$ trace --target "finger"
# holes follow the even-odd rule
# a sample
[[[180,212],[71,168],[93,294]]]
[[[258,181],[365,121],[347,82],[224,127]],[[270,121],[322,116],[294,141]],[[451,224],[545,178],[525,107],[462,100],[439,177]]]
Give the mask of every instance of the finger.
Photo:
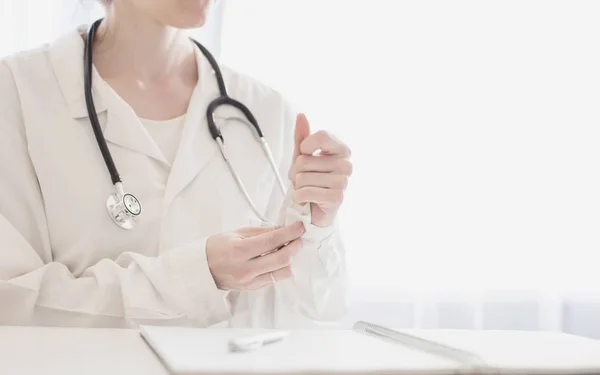
[[[251,226],[249,227],[244,227],[240,228],[236,231],[240,236],[244,238],[257,236],[258,235],[270,232],[282,228],[282,226]]]
[[[245,256],[247,260],[261,255],[269,251],[277,249],[290,242],[300,237],[304,233],[305,229],[302,222],[298,222],[266,233],[251,237],[243,240],[245,249],[247,249]]]
[[[295,145],[294,152],[292,160],[295,160],[301,153],[301,145],[305,139],[310,136],[310,126],[308,120],[305,115],[301,113],[297,115],[296,120],[294,139],[295,139]]]
[[[332,134],[326,131],[321,130],[306,138],[300,145],[300,153],[306,155],[311,155],[319,150],[325,154],[336,155],[348,157],[350,156],[350,149],[344,143],[340,141]]]
[[[250,283],[246,285],[246,289],[251,290],[256,290],[283,280],[290,278],[293,275],[291,266],[287,266],[285,267],[269,273],[262,274],[255,278]]]
[[[339,189],[328,189],[316,187],[304,187],[294,191],[292,195],[293,201],[299,204],[310,203],[315,203],[321,205],[332,206],[334,207],[342,204],[344,196],[344,191]]]
[[[278,270],[279,269],[290,265],[294,256],[298,253],[301,248],[301,239],[296,239],[294,240],[277,251],[264,256],[253,259],[248,262],[248,265],[255,274],[255,277],[262,274]]]
[[[339,174],[348,175],[348,176],[352,174],[353,167],[351,163],[347,158],[335,156],[322,156],[300,155],[293,164],[293,176],[301,172],[331,172]]]
[[[295,188],[299,189],[303,187],[318,187],[325,188],[346,189],[349,179],[347,175],[338,174],[330,173],[308,172],[302,172],[295,175]]]
[[[273,277],[277,283],[278,282],[289,278],[292,276],[292,270],[291,266],[288,266],[272,272]]]

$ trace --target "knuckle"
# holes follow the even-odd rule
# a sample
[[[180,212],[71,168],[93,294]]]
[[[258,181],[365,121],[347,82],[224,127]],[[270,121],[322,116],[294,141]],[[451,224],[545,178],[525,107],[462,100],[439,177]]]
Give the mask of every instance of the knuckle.
[[[343,203],[344,197],[344,191],[342,190],[332,190],[332,200],[334,205],[340,205]]]
[[[299,155],[296,161],[296,166],[297,166],[296,170],[299,171],[305,169],[309,163],[308,158],[306,155]]]
[[[306,182],[307,178],[307,174],[305,173],[297,173],[295,177],[295,182],[297,186],[303,186]]]
[[[239,240],[237,241],[233,241],[231,245],[230,250],[233,253],[241,252],[246,248],[246,244],[241,240]]]
[[[246,245],[241,241],[233,243],[227,254],[229,260],[235,262],[239,261],[243,256],[243,255],[246,250]]]
[[[337,180],[336,185],[335,187],[341,189],[346,189],[348,185],[349,181],[349,176],[345,175],[341,175],[343,176],[339,176]]]
[[[276,247],[277,241],[278,236],[274,233],[271,233],[266,239],[266,244],[265,244],[269,250],[273,249]]]
[[[329,132],[325,130],[320,130],[315,133],[319,140],[325,140],[331,137]]]
[[[346,189],[348,186],[350,178],[349,176],[344,176],[343,181],[343,189]]]
[[[343,173],[348,176],[352,175],[353,171],[353,164],[347,159],[342,159],[341,164],[341,168]]]
[[[291,277],[292,275],[292,271],[291,266],[288,266],[283,268],[279,271],[278,279],[287,279]]]
[[[233,276],[234,281],[239,284],[244,284],[250,280],[251,278],[249,269],[245,267],[240,267],[240,268],[234,271],[232,276]]]
[[[300,189],[293,191],[292,195],[292,199],[297,202],[298,201],[300,201],[303,197],[304,192],[303,188],[300,188]]]
[[[277,255],[277,264],[282,267],[288,266],[291,264],[292,260],[292,254],[288,251],[280,251]]]

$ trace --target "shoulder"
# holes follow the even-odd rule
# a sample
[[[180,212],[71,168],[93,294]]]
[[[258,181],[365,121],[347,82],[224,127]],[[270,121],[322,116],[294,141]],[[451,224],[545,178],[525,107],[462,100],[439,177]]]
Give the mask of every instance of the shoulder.
[[[220,65],[229,95],[241,102],[254,112],[258,112],[257,116],[278,121],[279,125],[289,125],[290,121],[294,121],[297,112],[294,104],[284,95],[276,89],[266,84],[258,79],[234,69],[226,65]]]
[[[16,94],[16,90],[14,76],[11,68],[9,63],[12,56],[8,56],[0,60],[0,98],[3,98],[3,101],[10,98],[12,95]]]
[[[222,71],[228,91],[233,96],[251,96],[258,100],[271,100],[285,103],[286,101],[282,94],[277,90],[257,79],[247,74],[233,68],[225,64],[220,64],[219,66]]]
[[[19,61],[26,60],[29,53],[19,52],[0,59],[0,120],[0,125],[5,131],[7,126],[13,126],[22,122],[22,117],[21,100],[16,75],[19,75],[19,70],[22,65]]]
[[[69,110],[70,103],[78,103],[83,96],[82,92],[83,82],[83,41],[80,36],[79,29],[73,29],[50,42],[31,49],[21,51],[3,58],[0,63],[0,90],[7,90],[7,86],[12,86],[12,97],[18,97],[22,112],[26,118],[33,116],[37,118],[39,113],[50,113],[61,115]]]
[[[26,136],[25,133],[23,109],[20,92],[15,75],[15,70],[19,68],[19,61],[25,57],[25,53],[18,53],[0,59],[0,134],[2,134],[0,141],[0,148],[4,151],[12,152],[25,143]],[[0,157],[5,161],[15,156],[0,152]]]
[[[46,91],[44,87],[47,83],[51,76],[44,74],[42,67],[49,65],[44,62],[47,50],[47,44],[37,48],[16,52],[0,59],[0,132],[14,141],[6,147],[18,147],[16,143],[25,143],[27,138],[27,122],[28,114],[37,112],[34,108],[41,108],[40,104],[46,100]]]
[[[38,47],[31,49],[19,51],[5,57],[0,60],[0,84],[4,90],[8,81],[12,81],[13,85],[19,86],[21,83],[25,84],[32,81],[36,78],[40,77],[40,73],[45,71],[44,67],[49,67],[50,63],[48,58],[48,54],[50,46],[49,44],[45,44]]]
[[[55,100],[56,96],[57,79],[53,66],[51,56],[54,48],[53,44],[47,43],[34,48],[20,51],[7,56],[0,60],[0,97],[7,99],[12,106],[19,104],[22,111],[26,111],[50,99]]]

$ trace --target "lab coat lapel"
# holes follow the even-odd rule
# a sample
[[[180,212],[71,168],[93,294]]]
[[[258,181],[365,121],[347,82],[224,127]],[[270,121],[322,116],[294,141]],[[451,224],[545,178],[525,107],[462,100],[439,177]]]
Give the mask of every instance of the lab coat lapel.
[[[159,148],[145,128],[132,108],[122,99],[104,82],[97,82],[102,83],[102,87],[99,88],[107,104],[108,109],[107,120],[104,132],[104,136],[107,141],[119,146],[145,155],[155,159],[167,165],[169,165]]]
[[[168,207],[174,198],[198,175],[215,155],[218,148],[209,131],[206,116],[206,111],[210,102],[220,96],[218,86],[212,68],[204,56],[196,49],[196,56],[199,80],[190,100],[180,144],[171,170],[166,189],[164,207]]]
[[[127,149],[144,154],[168,165],[164,157],[152,138],[148,133],[133,110],[101,77],[95,68],[93,68],[92,77],[92,93],[97,114],[107,111],[107,120],[102,130],[106,141]],[[88,118],[88,114],[84,91],[84,71],[83,67],[84,55],[84,42],[80,34],[86,31],[81,26],[77,31],[66,35],[54,42],[50,49],[50,57],[54,71],[72,117],[76,119]],[[91,127],[88,120],[87,125]]]

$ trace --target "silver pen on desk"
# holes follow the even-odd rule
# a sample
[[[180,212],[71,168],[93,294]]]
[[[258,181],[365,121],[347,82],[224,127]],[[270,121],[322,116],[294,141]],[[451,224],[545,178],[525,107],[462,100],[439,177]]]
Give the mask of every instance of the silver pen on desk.
[[[353,327],[354,331],[368,334],[389,340],[416,349],[426,352],[439,355],[474,367],[485,367],[485,361],[480,357],[477,354],[437,342],[416,336],[364,321],[357,321]]]

